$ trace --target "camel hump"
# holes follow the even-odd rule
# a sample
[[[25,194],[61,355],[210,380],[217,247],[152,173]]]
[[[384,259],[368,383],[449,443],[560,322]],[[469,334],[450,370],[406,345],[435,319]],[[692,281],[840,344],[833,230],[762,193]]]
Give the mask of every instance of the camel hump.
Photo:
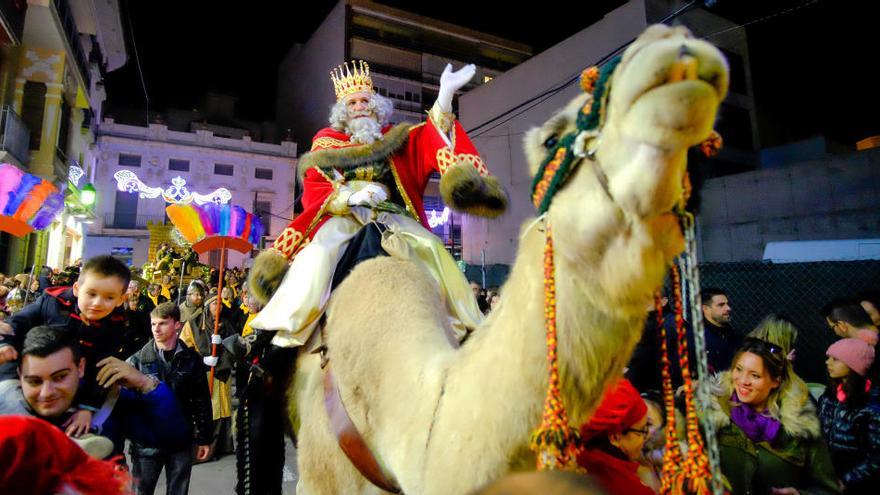
[[[365,302],[371,301],[376,305],[385,305],[393,301],[393,304],[403,303],[405,299],[420,300],[424,298],[440,300],[440,289],[429,273],[412,262],[389,256],[382,256],[364,261],[357,265],[343,282],[334,290],[334,299],[347,299],[354,298]]]
[[[442,342],[445,347],[450,346],[441,327],[449,327],[449,320],[438,284],[429,273],[412,262],[387,256],[371,259],[360,263],[334,291],[327,307],[326,343],[334,353],[345,348],[357,354],[359,345],[365,345],[364,349],[381,342],[411,338]]]

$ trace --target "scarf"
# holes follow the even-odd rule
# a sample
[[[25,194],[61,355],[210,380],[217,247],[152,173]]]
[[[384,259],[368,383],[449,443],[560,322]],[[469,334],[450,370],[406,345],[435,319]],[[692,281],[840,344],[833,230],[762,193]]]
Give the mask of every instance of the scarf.
[[[734,392],[731,396],[731,401],[733,404],[730,411],[730,419],[747,437],[754,442],[765,442],[772,443],[778,435],[781,429],[781,423],[769,415],[768,409],[766,409],[760,414],[754,411],[750,406],[741,403]]]

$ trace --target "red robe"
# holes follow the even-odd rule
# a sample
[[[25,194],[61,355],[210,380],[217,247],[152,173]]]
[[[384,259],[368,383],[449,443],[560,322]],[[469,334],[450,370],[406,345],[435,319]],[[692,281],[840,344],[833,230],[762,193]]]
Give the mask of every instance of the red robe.
[[[310,153],[300,158],[299,169],[303,176],[302,212],[288,225],[275,241],[274,246],[290,260],[309,242],[320,227],[331,215],[327,210],[328,203],[335,198],[337,189],[347,179],[335,180],[334,169],[349,179],[371,180],[372,171],[389,167],[393,176],[392,195],[402,202],[408,213],[428,228],[423,202],[424,191],[433,171],[444,174],[451,165],[463,161],[471,164],[485,176],[488,172],[476,149],[458,122],[454,124],[453,150],[449,148],[430,118],[426,123],[414,125],[405,124],[383,128],[384,139],[370,145],[352,144],[349,135],[331,128],[324,128],[315,135]]]

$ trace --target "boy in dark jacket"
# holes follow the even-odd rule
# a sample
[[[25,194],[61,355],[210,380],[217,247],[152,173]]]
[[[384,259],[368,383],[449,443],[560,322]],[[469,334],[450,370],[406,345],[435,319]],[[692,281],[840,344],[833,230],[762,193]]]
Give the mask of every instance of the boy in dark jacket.
[[[97,384],[97,362],[111,356],[120,357],[126,325],[126,318],[122,307],[130,278],[130,271],[123,262],[110,256],[102,255],[88,260],[81,270],[79,278],[71,287],[50,287],[34,302],[12,316],[6,324],[0,323],[0,378],[14,378],[18,356],[28,332],[35,327],[45,325],[65,327],[75,335],[85,360],[85,374],[75,402],[78,411],[65,423],[66,434],[77,437],[89,431],[94,413],[102,407],[108,392]]]
[[[193,427],[193,439],[198,448],[196,459],[204,460],[209,456],[212,439],[212,406],[207,383],[206,370],[200,355],[177,338],[182,326],[178,307],[172,302],[164,302],[156,307],[150,314],[153,339],[128,359],[128,363],[144,374],[152,376],[165,383],[172,389],[178,401],[186,422]],[[152,494],[164,466],[166,472],[167,494],[188,494],[192,462],[192,444],[175,451],[144,447],[133,442],[130,451],[133,467],[133,475],[138,481],[138,494]]]

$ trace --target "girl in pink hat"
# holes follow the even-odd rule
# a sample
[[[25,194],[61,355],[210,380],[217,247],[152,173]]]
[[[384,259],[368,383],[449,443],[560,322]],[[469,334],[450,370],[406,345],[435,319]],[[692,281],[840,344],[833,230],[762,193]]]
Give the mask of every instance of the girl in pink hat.
[[[846,338],[837,341],[828,348],[826,364],[831,383],[819,400],[819,415],[837,475],[848,494],[875,493],[880,483],[880,402],[876,394],[871,394],[871,381],[866,377],[875,357],[875,348],[864,340],[857,338]]]

